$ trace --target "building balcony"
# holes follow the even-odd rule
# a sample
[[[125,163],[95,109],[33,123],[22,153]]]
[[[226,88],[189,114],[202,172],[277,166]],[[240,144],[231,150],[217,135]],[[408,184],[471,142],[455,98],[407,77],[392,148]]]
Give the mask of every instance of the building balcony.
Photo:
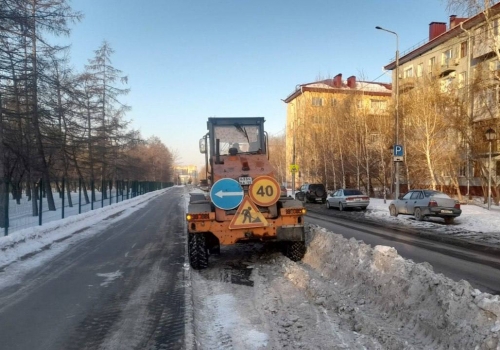
[[[406,77],[402,79],[401,79],[399,83],[399,87],[402,91],[403,92],[413,89],[415,87],[416,79],[415,77]]]
[[[481,142],[474,146],[475,152],[479,155],[486,157],[490,156],[489,155],[489,142],[485,141]],[[493,140],[491,144],[491,149],[492,155],[493,157],[499,155],[499,140]]]
[[[439,75],[440,77],[444,77],[456,72],[457,67],[456,66],[454,63],[450,62],[440,66],[439,71]]]

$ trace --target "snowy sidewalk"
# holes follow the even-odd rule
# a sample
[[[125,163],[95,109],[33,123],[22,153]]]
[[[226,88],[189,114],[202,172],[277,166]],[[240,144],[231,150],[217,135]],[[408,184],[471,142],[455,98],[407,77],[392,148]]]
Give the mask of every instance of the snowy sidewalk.
[[[416,221],[412,215],[400,215],[397,217],[391,217],[388,208],[392,200],[387,200],[385,204],[383,199],[371,198],[369,208],[365,215],[367,219],[389,224],[392,228],[400,226],[415,232],[420,235],[425,235],[429,238],[448,242],[453,244],[464,245],[481,250],[495,252],[500,252],[500,206],[492,206],[491,210],[475,205],[461,205],[462,212],[461,216],[457,217],[453,225],[445,225],[443,220],[439,218],[430,218],[424,221]]]

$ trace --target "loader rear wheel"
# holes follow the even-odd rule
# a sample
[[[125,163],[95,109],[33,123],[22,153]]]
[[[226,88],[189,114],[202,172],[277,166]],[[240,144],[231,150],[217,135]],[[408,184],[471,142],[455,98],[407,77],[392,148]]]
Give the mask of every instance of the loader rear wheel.
[[[189,233],[189,256],[190,264],[193,269],[198,270],[207,268],[208,264],[208,252],[206,247],[205,234],[195,234]]]
[[[284,255],[293,261],[300,261],[304,257],[306,250],[306,246],[304,241],[295,241],[291,242],[287,242],[283,244],[285,244],[284,251]]]

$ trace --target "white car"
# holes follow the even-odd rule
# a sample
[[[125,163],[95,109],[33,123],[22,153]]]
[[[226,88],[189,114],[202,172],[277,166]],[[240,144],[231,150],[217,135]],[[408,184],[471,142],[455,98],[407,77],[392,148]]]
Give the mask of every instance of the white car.
[[[335,207],[342,211],[347,208],[359,208],[362,210],[366,210],[370,202],[369,196],[365,195],[360,191],[356,189],[339,189],[334,192],[330,192],[326,200],[326,208],[331,209],[329,208]]]

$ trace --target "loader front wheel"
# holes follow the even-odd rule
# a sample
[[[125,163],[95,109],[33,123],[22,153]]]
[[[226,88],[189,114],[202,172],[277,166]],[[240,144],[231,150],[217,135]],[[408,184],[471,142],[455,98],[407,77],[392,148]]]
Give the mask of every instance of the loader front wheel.
[[[189,233],[189,256],[190,264],[193,269],[198,270],[207,268],[208,264],[208,253],[206,245],[205,235],[201,233],[202,234],[195,234]]]
[[[306,250],[306,246],[304,241],[295,241],[291,242],[287,242],[283,244],[285,244],[284,251],[284,255],[293,261],[300,261],[304,257]]]

